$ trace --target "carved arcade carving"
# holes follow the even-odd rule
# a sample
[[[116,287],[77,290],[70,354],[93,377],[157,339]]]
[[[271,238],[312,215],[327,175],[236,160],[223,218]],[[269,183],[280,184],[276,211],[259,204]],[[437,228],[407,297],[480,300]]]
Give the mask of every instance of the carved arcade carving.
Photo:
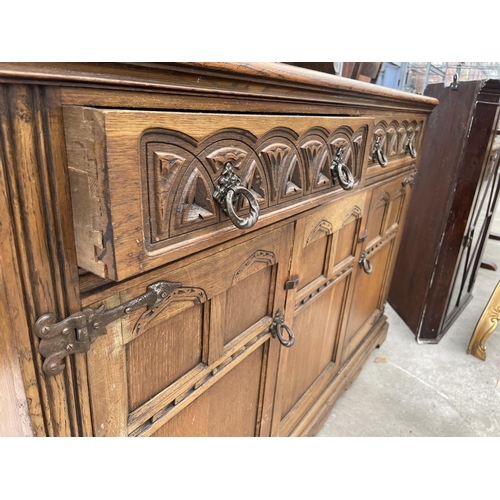
[[[345,162],[357,181],[361,171],[368,127],[364,125],[355,131],[343,126],[331,131],[316,126],[299,136],[293,130],[281,127],[274,128],[258,139],[245,130],[223,129],[199,141],[173,130],[156,130],[144,134],[142,138],[143,159],[148,173],[148,189],[145,195],[149,213],[155,216],[151,223],[151,244],[171,237],[227,220],[227,217],[212,199],[217,179],[226,163],[230,162],[244,186],[253,193],[262,209],[307,196],[317,191],[337,187],[330,172],[330,165],[337,151],[342,148]],[[248,211],[248,202],[241,196],[236,205],[237,213],[242,214]]]
[[[413,145],[418,145],[423,125],[422,121],[418,122],[414,121],[409,122],[405,120],[400,123],[394,120],[388,124],[383,120],[375,125],[372,141],[372,145],[370,148],[370,156],[369,161],[371,164],[378,163],[373,154],[375,144],[379,138],[380,148],[389,160],[398,157],[406,155],[406,145],[409,138],[413,138]]]

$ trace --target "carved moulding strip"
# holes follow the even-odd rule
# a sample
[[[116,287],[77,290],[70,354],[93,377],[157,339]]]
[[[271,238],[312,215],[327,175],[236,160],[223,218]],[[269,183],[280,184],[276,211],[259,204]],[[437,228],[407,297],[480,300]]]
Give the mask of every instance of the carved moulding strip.
[[[486,348],[485,344],[490,335],[494,332],[500,319],[500,280],[494,290],[475,328],[467,349],[467,354],[471,354],[485,362],[486,356]]]
[[[408,137],[413,136],[413,143],[416,147],[418,143],[421,129],[423,125],[423,121],[418,122],[414,120],[410,122],[403,120],[400,124],[397,120],[393,120],[389,125],[386,121],[382,120],[375,125],[372,140],[372,144],[370,148],[370,156],[369,161],[376,164],[376,160],[372,154],[377,137],[380,137],[380,146],[388,158],[393,158],[399,156],[404,156],[406,153],[406,145]]]
[[[273,252],[269,251],[262,250],[258,250],[251,255],[237,270],[233,276],[232,285],[233,286],[253,273],[252,267],[260,262],[264,265],[260,267],[265,267],[276,264],[276,256]]]
[[[396,225],[393,229],[381,238],[374,244],[366,250],[366,256],[368,256],[374,252],[374,251],[396,235],[398,228]]]
[[[202,288],[188,287],[184,287],[180,287],[175,289],[164,302],[162,302],[160,306],[145,310],[137,320],[132,330],[132,338],[135,338],[147,329],[149,323],[150,323],[157,317],[168,307],[174,302],[186,302],[202,303],[206,302],[207,298],[206,292]]]
[[[351,213],[346,216],[343,222],[342,226],[344,226],[353,219],[357,219],[361,218],[362,214],[362,210],[359,206],[355,205],[352,210]]]
[[[338,281],[345,275],[352,271],[353,265],[351,264],[323,284],[304,298],[297,304],[297,308],[301,307],[308,303],[314,298],[322,291],[337,281]]]
[[[311,243],[317,240],[326,235],[327,236],[333,234],[333,225],[327,220],[323,219],[316,225],[307,238],[305,246],[307,246]]]
[[[142,160],[146,166],[148,187],[144,203],[151,215],[150,228],[150,243],[154,244],[226,220],[213,205],[210,193],[223,165],[230,162],[246,188],[254,192],[260,205],[265,208],[307,196],[312,192],[334,187],[330,169],[332,155],[342,146],[344,162],[358,179],[367,138],[367,126],[363,125],[354,131],[345,124],[329,130],[318,127],[311,127],[300,135],[290,128],[280,127],[271,129],[258,138],[246,130],[223,128],[200,140],[170,129],[145,132],[141,139]],[[248,209],[245,200],[238,200],[237,211]]]

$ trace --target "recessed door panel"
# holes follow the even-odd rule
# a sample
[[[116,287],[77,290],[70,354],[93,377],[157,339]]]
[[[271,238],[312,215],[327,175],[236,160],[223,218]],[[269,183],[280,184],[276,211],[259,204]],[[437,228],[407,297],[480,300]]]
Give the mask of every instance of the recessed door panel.
[[[261,346],[199,397],[184,410],[175,416],[154,433],[152,437],[201,437],[210,436],[233,437],[247,437],[256,436],[259,406],[259,393],[261,385],[261,374],[265,349]]]
[[[128,387],[129,393],[129,407],[130,411],[134,410],[194,368],[202,362],[203,316],[203,304],[197,304],[175,316],[146,330],[142,335],[135,339],[126,346]]]
[[[276,269],[273,265],[268,265],[263,269],[244,279],[232,287],[226,292],[225,305],[225,309],[227,313],[224,319],[223,338],[224,346],[234,339],[239,335],[265,317],[271,315],[273,292],[272,281],[273,275]]]
[[[329,365],[335,362],[340,323],[341,303],[342,305],[346,281],[342,280],[323,292],[298,310],[293,321],[293,329],[295,336],[295,345],[282,354],[286,357],[286,368],[282,374],[283,386],[281,413],[282,419],[286,415]]]

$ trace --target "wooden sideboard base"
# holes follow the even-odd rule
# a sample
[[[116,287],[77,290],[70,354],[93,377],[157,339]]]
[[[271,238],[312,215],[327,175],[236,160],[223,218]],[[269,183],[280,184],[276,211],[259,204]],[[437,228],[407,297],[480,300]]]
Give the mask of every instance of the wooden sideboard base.
[[[0,285],[10,292],[0,298],[7,333],[0,332],[0,365],[12,373],[0,380],[0,433],[41,436],[152,437],[307,436],[317,433],[338,397],[354,381],[373,349],[384,341],[388,327],[383,311],[419,163],[428,119],[438,100],[277,63],[86,63],[42,64],[0,63],[0,187],[6,219],[0,228]]]
[[[357,377],[373,350],[378,347],[385,341],[389,325],[386,316],[382,316],[378,322],[346,363],[339,373],[322,394],[290,435],[294,437],[302,436],[307,437],[315,436],[321,429],[329,415],[336,401]]]

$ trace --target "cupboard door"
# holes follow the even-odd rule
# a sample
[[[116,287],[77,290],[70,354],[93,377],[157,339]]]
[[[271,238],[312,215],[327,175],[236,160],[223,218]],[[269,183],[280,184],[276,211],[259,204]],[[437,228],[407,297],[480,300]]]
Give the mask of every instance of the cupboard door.
[[[415,173],[410,171],[394,179],[374,187],[368,195],[370,199],[370,206],[366,223],[366,227],[363,233],[364,242],[358,267],[342,356],[342,362],[346,362],[382,317],[394,264],[395,253],[400,227],[404,220],[409,200],[409,194]]]
[[[339,370],[343,336],[346,320],[345,311],[349,303],[352,275],[359,251],[357,241],[365,204],[365,193],[357,193],[317,209],[297,221],[291,272],[292,278],[290,282],[298,285],[288,292],[285,321],[293,330],[296,343],[289,349],[281,348],[280,355],[277,395],[273,420],[273,435],[288,435],[300,425],[304,424],[303,417]]]
[[[287,279],[294,226],[289,224],[182,267],[171,266],[149,275],[147,283],[137,284],[107,300],[105,307],[123,304],[142,294],[148,285],[159,280],[173,282],[175,289],[159,307],[134,311],[108,327],[108,333],[96,340],[88,354],[92,413],[95,435],[102,436],[243,436],[269,435],[276,376],[279,341],[272,336],[269,329],[278,310],[284,310],[284,284]]]

